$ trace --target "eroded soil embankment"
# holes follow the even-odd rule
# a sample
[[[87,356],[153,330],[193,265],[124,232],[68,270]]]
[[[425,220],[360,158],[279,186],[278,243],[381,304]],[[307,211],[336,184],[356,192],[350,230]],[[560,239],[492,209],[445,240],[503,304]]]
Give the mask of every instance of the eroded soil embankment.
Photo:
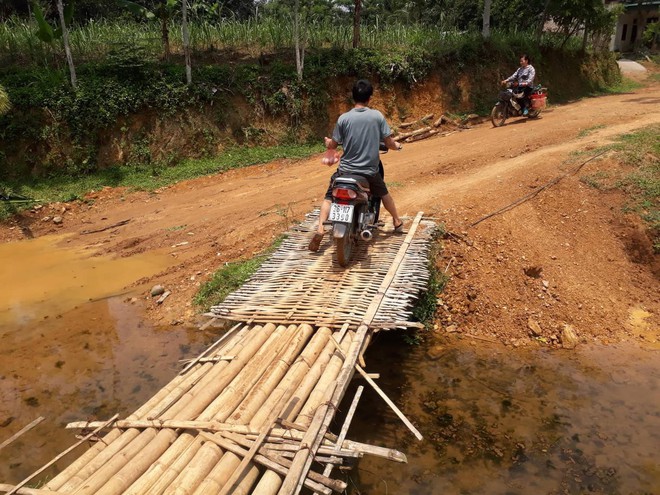
[[[575,166],[569,160],[575,152],[588,153],[615,137],[660,121],[660,88],[656,84],[635,93],[587,99],[553,108],[536,121],[513,120],[504,128],[494,129],[488,123],[442,138],[433,138],[406,146],[403,152],[385,155],[386,178],[402,213],[412,215],[421,209],[440,220],[459,238],[448,239],[441,269],[452,276],[438,320],[439,329],[454,323],[456,331],[519,344],[529,343],[529,320],[535,320],[541,330],[536,336],[551,342],[565,324],[572,324],[580,337],[616,340],[658,331],[658,283],[649,265],[629,256],[630,229],[639,230],[635,219],[620,212],[625,198],[595,190],[580,181],[580,174],[570,176],[519,207],[469,228],[472,222],[512,202]],[[109,189],[91,193],[85,202],[49,206],[37,211],[27,212],[0,228],[0,236],[7,241],[55,233],[71,233],[70,246],[93,246],[94,251],[121,257],[158,250],[171,256],[171,266],[159,275],[138,281],[146,286],[161,282],[173,293],[161,306],[146,301],[149,317],[161,324],[194,320],[197,310],[190,303],[200,284],[226,261],[249,257],[268,246],[286,227],[320,202],[330,171],[316,157],[298,162],[282,161],[188,181],[151,193]],[[64,209],[62,225],[42,221],[43,217]],[[585,165],[584,173],[612,163],[602,159]],[[129,219],[125,225],[85,235],[79,233],[116,224]],[[538,279],[525,274],[529,268],[540,268]]]

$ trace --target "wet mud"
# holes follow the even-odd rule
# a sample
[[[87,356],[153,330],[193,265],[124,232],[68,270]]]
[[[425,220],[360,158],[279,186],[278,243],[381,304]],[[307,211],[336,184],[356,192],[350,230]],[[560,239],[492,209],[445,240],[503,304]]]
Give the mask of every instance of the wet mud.
[[[581,346],[571,352],[544,349],[522,350],[480,342],[460,340],[446,343],[446,350],[435,361],[426,354],[426,345],[406,346],[398,335],[391,334],[380,338],[367,354],[368,371],[381,373],[379,383],[426,437],[419,443],[374,392],[366,390],[348,436],[353,439],[401,449],[409,456],[407,465],[366,457],[359,462],[357,471],[348,473],[353,494],[529,494],[643,494],[656,493],[660,484],[660,468],[657,448],[660,443],[660,364],[657,351],[630,344],[611,346]]]
[[[107,419],[116,414],[129,415],[172,378],[180,368],[179,360],[199,354],[213,339],[213,335],[178,326],[157,327],[149,323],[140,304],[135,304],[135,297],[142,297],[142,291],[126,292],[125,286],[141,277],[161,269],[164,260],[156,256],[133,259],[93,257],[86,251],[75,251],[60,247],[61,238],[43,238],[38,240],[0,245],[0,338],[0,442],[5,440],[41,415],[46,420],[0,451],[0,481],[18,483],[76,442],[77,431],[63,429],[67,422],[90,419]],[[51,476],[73,461],[87,445],[65,457],[44,475]]]

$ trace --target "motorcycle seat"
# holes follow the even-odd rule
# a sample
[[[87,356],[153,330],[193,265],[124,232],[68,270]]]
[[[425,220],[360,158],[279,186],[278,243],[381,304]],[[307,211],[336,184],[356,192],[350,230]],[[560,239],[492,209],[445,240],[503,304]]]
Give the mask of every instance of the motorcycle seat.
[[[337,177],[335,180],[335,184],[341,184],[339,183],[347,184],[356,185],[362,190],[369,193],[369,182],[364,176],[352,174],[347,174]]]

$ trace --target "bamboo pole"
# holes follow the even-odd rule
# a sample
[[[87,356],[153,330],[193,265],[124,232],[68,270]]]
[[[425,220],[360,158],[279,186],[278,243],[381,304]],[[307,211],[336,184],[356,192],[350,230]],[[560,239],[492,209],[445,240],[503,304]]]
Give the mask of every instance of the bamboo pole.
[[[230,486],[234,493],[249,490],[250,486],[257,480],[254,474],[254,468],[249,463],[250,459],[243,462],[238,459],[239,465],[237,469],[227,478],[220,478],[225,475],[226,471],[219,472],[217,477],[209,480],[208,484],[212,482],[223,487],[221,491],[228,489],[224,487]],[[282,359],[290,363],[307,340],[313,329],[308,326],[303,326],[298,328],[291,328],[287,330],[291,337],[285,341],[288,345],[284,347],[282,356],[276,356],[276,362]],[[242,415],[230,418],[232,422],[240,420],[247,423],[255,410],[252,408],[245,408]],[[231,452],[226,452],[225,457],[233,458],[237,455]],[[272,383],[268,386],[271,390],[275,388],[276,383]],[[292,347],[290,343],[297,340],[299,344]],[[223,416],[216,416],[216,419],[222,419]],[[237,482],[241,484],[233,487]],[[273,409],[277,411],[278,405]],[[264,377],[268,374],[264,372]]]
[[[19,483],[6,494],[11,495],[17,493],[20,488],[21,488],[31,480],[40,474],[52,465],[82,444],[97,434],[103,427],[99,427],[99,428],[93,431],[81,439],[73,445],[61,453],[41,468],[36,471],[26,478]],[[117,416],[118,415],[115,415],[110,421],[116,420]]]
[[[337,441],[338,449],[335,455],[341,455],[339,450],[345,438],[349,428],[358,403],[364,389],[364,387],[360,385],[358,388],[347,413],[341,430]],[[323,473],[324,476],[330,476],[335,463],[328,463],[325,467]],[[321,452],[321,448],[319,448],[318,452]]]
[[[140,433],[136,430],[121,432],[114,430],[104,437],[103,442],[98,442],[86,452],[45,485],[50,489],[72,491],[89,476],[101,466],[117,452],[136,437]],[[201,379],[214,365],[208,364],[196,368],[194,372],[186,375],[178,375],[127,419],[140,419],[152,416],[157,416],[163,408],[172,403],[186,390]],[[240,344],[247,335],[249,327],[245,326],[242,330],[226,343],[221,349],[233,349]]]
[[[314,336],[294,363],[278,386],[271,395],[270,401],[278,397],[282,404],[290,400],[292,393],[291,391],[299,392],[299,388],[295,385],[306,378],[310,363],[318,362],[319,348],[322,344],[325,350],[328,343],[329,333],[329,329],[320,329]],[[253,417],[249,424],[253,427],[258,428],[269,422],[268,414],[258,417]],[[234,492],[240,492],[248,489],[247,485],[253,483],[252,480],[248,480],[244,479],[239,485],[234,488]],[[228,452],[224,456],[232,457],[236,457],[235,454]],[[280,406],[276,406],[274,410],[276,413]],[[243,417],[243,420],[247,422],[248,417]],[[222,486],[219,482],[217,486]]]
[[[24,427],[16,433],[6,440],[0,443],[0,450],[1,450],[13,442],[21,436],[36,426],[43,421],[46,417],[41,416],[36,419]]]
[[[329,362],[323,371],[323,373],[316,382],[313,390],[302,407],[300,408],[296,418],[296,423],[307,427],[311,422],[316,410],[321,403],[322,399],[331,383],[336,380],[341,370],[343,363],[342,355],[336,352],[333,342],[331,340],[329,353],[331,357]],[[355,333],[349,331],[348,336],[342,343],[341,347],[347,349],[355,344]]]
[[[122,467],[128,463],[142,451],[150,442],[156,438],[156,430],[152,429],[148,429],[139,433],[137,437],[119,452],[116,454],[84,481],[73,493],[77,495],[85,495],[96,494],[104,484],[110,480]]]
[[[209,402],[215,398],[225,384],[231,381],[236,375],[242,371],[242,367],[254,357],[255,353],[263,352],[260,348],[264,342],[276,342],[278,337],[275,333],[276,328],[273,324],[254,328],[261,331],[252,333],[252,338],[245,343],[236,355],[236,359],[230,363],[222,362],[212,365],[215,369],[210,371],[196,386],[184,395],[180,400],[164,413],[166,419],[175,415],[186,418],[193,418],[208,406]],[[194,459],[200,459],[199,452],[203,449],[203,445],[191,446],[191,438],[176,444],[176,433],[172,430],[160,430],[157,441],[145,448],[143,452],[144,461],[136,463],[132,466],[126,466],[121,473],[121,481],[108,481],[108,493],[119,493],[130,486],[135,487],[136,481],[138,487],[147,488],[158,481],[154,472],[148,473],[149,462],[153,462],[161,456],[166,456],[174,458],[184,450],[190,448],[194,450]],[[207,469],[204,476],[209,472],[212,467],[211,463],[215,454],[221,455],[214,450],[201,460],[193,461],[197,464],[195,473],[200,473]],[[180,479],[185,479],[184,483],[189,483],[193,480],[200,481],[193,475],[188,479],[185,473],[172,481],[182,491]],[[143,482],[137,482],[143,474]],[[172,446],[174,451],[167,452]]]
[[[326,348],[329,360],[330,353],[330,346],[329,339],[332,332],[326,327],[322,327],[316,331],[305,349],[298,357],[291,367],[288,373],[276,388],[271,395],[272,400],[277,402],[284,396],[290,397],[295,394],[297,385],[301,383],[310,372],[316,362],[323,363],[325,357],[320,357]],[[249,422],[248,428],[256,430],[265,422],[268,415],[268,409],[264,407],[258,410]]]
[[[60,494],[65,495],[61,492],[59,492],[48,490],[32,488],[20,487],[15,493],[18,495],[56,495]],[[8,484],[4,484],[0,483],[0,492],[7,492],[7,493],[16,488],[15,485]]]
[[[242,394],[247,392],[252,383],[259,378],[268,365],[286,344],[291,335],[286,332],[287,327],[278,325],[266,341],[261,343],[255,350],[249,360],[244,361],[238,360],[232,360],[230,366],[236,369],[229,380],[225,380],[222,387],[213,394],[209,394],[209,400],[205,408],[198,412],[197,419],[207,421],[213,420],[223,422],[231,411],[221,420],[215,415],[219,410],[228,407],[230,402],[232,408],[236,407],[242,399]]]
[[[234,454],[243,456],[247,455],[247,451],[239,446],[216,435],[211,435],[204,433],[200,433],[210,441],[213,441],[227,450],[231,450]],[[256,461],[270,469],[283,474],[287,473],[287,468],[278,462],[274,462],[263,455],[259,454],[255,456],[255,461]],[[305,486],[313,490],[316,490],[328,495],[332,493],[332,491],[319,483],[309,480],[305,480]]]
[[[309,473],[309,479],[325,486],[335,491],[342,492],[346,489],[347,485],[344,481],[330,479],[327,476],[311,471]],[[290,468],[290,461],[284,458],[282,452],[274,451],[264,446],[259,453],[264,457],[286,468]],[[233,442],[237,445],[242,447],[249,448],[256,442],[252,440],[247,440],[244,436],[231,433],[220,433],[214,438],[224,438]]]
[[[423,440],[423,436],[405,416],[400,410],[378,386],[364,370],[356,362],[355,367],[360,374],[374,389],[394,412],[410,430],[419,441]],[[341,348],[336,344],[337,351],[342,352]],[[333,338],[330,342],[336,343]]]
[[[227,422],[235,424],[245,424],[249,422],[263,405],[268,402],[275,403],[273,395],[278,385],[285,377],[298,356],[302,352],[314,330],[310,325],[301,325],[296,329],[291,331],[294,336],[288,344],[283,355],[268,368],[261,378],[239,406],[234,411]]]
[[[168,488],[173,480],[180,475],[183,470],[193,458],[195,454],[202,442],[202,437],[190,435],[192,434],[183,433],[177,439],[170,449],[155,463],[151,467],[146,473],[137,480],[126,490],[125,495],[160,495]]]
[[[353,373],[353,366],[359,355],[368,329],[367,325],[361,325],[356,332],[345,355],[349,357],[344,360],[335,382],[327,390],[333,389],[329,400],[325,400],[319,403],[314,416],[309,424],[309,428],[300,444],[307,445],[308,449],[296,453],[289,471],[278,493],[282,495],[299,491],[301,478],[307,471],[324,437],[318,435],[325,433],[331,419],[334,415],[334,410],[329,409],[331,403],[335,408],[344,393]],[[331,342],[334,346],[335,341],[331,336]]]
[[[163,493],[170,495],[191,495],[199,485],[207,476],[213,468],[220,460],[223,454],[222,450],[212,442],[204,441],[201,448],[195,453],[195,455],[188,465]]]
[[[291,337],[286,334],[286,328],[269,325],[267,330],[273,330],[264,343],[263,339],[256,344],[252,341],[246,344],[245,349],[249,349],[250,361],[243,361],[245,353],[239,353],[231,365],[237,372],[231,373],[232,379],[231,383],[244,383],[246,375],[252,376],[255,369],[263,373],[263,366],[264,359],[273,360],[279,356],[271,351],[279,352],[284,348]],[[216,451],[215,445],[198,444],[190,447],[194,454],[187,467],[173,481],[164,493],[193,493],[199,484],[214,472],[214,468],[222,457],[222,454]],[[197,404],[190,404],[181,410],[187,415],[206,410],[209,406],[203,409],[200,408],[200,404],[211,402],[215,400],[206,387],[201,392],[190,394],[197,399]],[[145,476],[144,484],[148,485],[156,482],[152,473]],[[239,396],[233,398],[233,408],[241,401]],[[176,446],[176,449],[187,448],[185,444]],[[218,389],[218,383],[214,383],[209,385]],[[173,456],[173,452],[169,452],[164,455]],[[204,400],[200,402],[199,398],[204,396]],[[224,383],[229,375],[225,375]],[[215,365],[220,366],[223,362]]]
[[[263,404],[268,397],[274,390],[281,377],[285,374],[287,369],[297,355],[313,331],[312,327],[303,324],[298,329],[293,340],[296,341],[276,364],[280,370],[278,374],[272,367],[263,375],[267,378],[256,390],[252,397],[252,401],[247,400],[243,403],[244,407],[233,414],[230,420],[239,423],[244,417],[248,420],[253,416],[259,405]],[[281,397],[275,404],[261,429],[260,433],[253,445],[244,457],[237,469],[227,481],[219,495],[229,495],[250,465],[261,444],[274,425],[273,423],[281,413],[284,402]]]

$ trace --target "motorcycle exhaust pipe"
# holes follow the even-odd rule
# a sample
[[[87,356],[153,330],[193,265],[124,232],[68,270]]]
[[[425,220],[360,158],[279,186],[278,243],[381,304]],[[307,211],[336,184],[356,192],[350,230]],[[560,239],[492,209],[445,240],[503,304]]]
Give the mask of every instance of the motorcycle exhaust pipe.
[[[360,235],[361,239],[365,241],[371,241],[373,237],[373,234],[369,229],[362,231]]]

